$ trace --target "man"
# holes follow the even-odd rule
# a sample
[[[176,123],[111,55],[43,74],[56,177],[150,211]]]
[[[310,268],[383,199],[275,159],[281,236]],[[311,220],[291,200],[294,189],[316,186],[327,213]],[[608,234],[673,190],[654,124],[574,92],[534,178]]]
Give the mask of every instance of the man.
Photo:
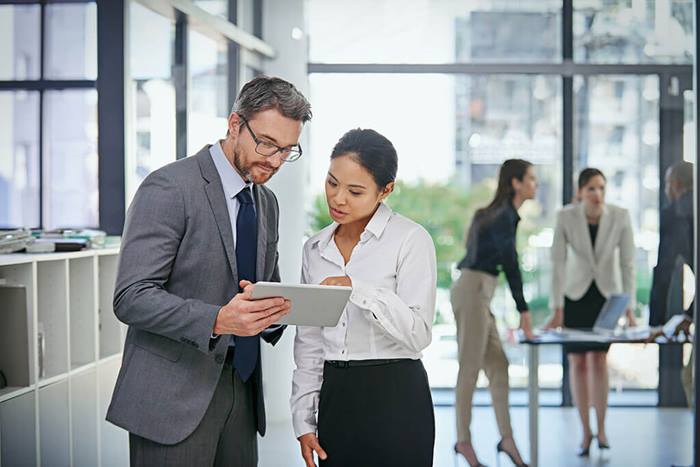
[[[279,281],[278,258],[278,206],[276,196],[264,185],[286,161],[293,161],[302,155],[298,141],[304,123],[311,119],[310,104],[292,84],[278,78],[258,77],[243,86],[229,117],[226,137],[191,157],[170,164],[150,174],[136,193],[126,221],[114,298],[114,312],[120,320],[129,325],[122,364],[106,419],[129,431],[131,465],[142,466],[257,466],[257,432],[264,436],[265,425],[259,337],[274,345],[285,328],[271,326],[290,310],[290,304],[279,298],[251,301],[250,295],[256,281]]]
[[[685,318],[677,327],[673,334],[677,335],[682,331],[688,336],[692,319],[693,306],[683,309],[682,289],[673,286],[674,275],[680,275],[683,264],[687,264],[694,270],[693,248],[694,236],[693,195],[693,163],[682,161],[670,166],[665,175],[665,192],[670,204],[660,212],[660,236],[657,265],[654,269],[654,273],[650,299],[650,326],[661,326],[679,311],[685,312]],[[692,407],[693,379],[692,369],[694,360],[691,355],[690,361],[683,369],[681,377],[688,404]],[[661,330],[652,334],[650,341],[661,335]],[[669,309],[669,305],[673,308],[678,307],[683,310]],[[681,296],[668,296],[673,293]]]
[[[665,174],[665,193],[670,203],[660,213],[660,232],[657,264],[654,270],[652,287],[650,297],[650,326],[658,326],[664,324],[677,310],[667,310],[669,304],[682,303],[681,297],[672,297],[670,303],[668,296],[674,274],[678,273],[683,264],[693,265],[693,234],[694,230],[693,209],[693,166],[690,162],[680,161],[670,167]]]

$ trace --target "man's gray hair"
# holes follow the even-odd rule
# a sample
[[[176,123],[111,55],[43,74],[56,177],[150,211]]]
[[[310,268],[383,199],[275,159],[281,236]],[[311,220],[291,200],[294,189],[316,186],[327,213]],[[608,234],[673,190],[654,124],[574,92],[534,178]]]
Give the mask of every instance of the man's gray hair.
[[[311,106],[301,92],[292,84],[280,78],[264,76],[259,76],[245,84],[241,90],[233,106],[232,110],[247,120],[251,119],[255,113],[275,108],[284,116],[305,123],[312,118]]]

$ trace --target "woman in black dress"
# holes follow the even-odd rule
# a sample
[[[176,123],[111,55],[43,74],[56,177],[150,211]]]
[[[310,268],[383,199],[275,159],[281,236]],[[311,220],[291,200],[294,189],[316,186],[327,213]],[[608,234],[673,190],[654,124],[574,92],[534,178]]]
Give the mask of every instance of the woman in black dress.
[[[606,178],[600,170],[589,167],[581,172],[578,183],[578,197],[580,202],[564,207],[558,214],[552,249],[552,305],[555,311],[546,328],[564,327],[591,330],[608,296],[614,293],[624,292],[630,296],[630,305],[627,311],[628,323],[635,324],[632,312],[635,291],[634,268],[634,243],[630,218],[626,209],[605,203]],[[578,455],[588,456],[591,442],[594,437],[589,420],[589,409],[591,405],[595,408],[597,423],[597,441],[600,449],[608,449],[609,445],[605,430],[605,418],[609,388],[606,358],[609,344],[569,344],[564,347],[568,357],[572,394],[581,419],[583,436]]]

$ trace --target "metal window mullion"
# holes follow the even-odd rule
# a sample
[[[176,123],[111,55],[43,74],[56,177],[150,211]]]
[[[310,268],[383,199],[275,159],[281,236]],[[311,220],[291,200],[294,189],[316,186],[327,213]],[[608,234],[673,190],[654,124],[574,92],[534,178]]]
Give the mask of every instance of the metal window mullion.
[[[44,217],[45,208],[44,203],[44,196],[45,192],[44,187],[44,158],[45,154],[44,147],[44,87],[38,88],[39,96],[39,117],[38,132],[39,178],[38,182],[39,188],[39,227],[41,230],[45,226]],[[40,72],[39,76],[41,84],[45,82],[45,36],[46,38],[45,29],[46,24],[45,17],[45,2],[42,1],[40,7],[40,24],[39,26],[40,40],[39,66]]]
[[[175,87],[176,121],[176,159],[186,158],[187,154],[187,124],[188,102],[188,31],[187,16],[178,10],[176,14],[174,59],[173,66],[173,79]]]
[[[227,99],[229,110],[233,108],[239,86],[240,74],[240,45],[230,40],[227,43],[227,90],[228,94]],[[238,24],[238,0],[228,0],[228,19],[234,26]]]

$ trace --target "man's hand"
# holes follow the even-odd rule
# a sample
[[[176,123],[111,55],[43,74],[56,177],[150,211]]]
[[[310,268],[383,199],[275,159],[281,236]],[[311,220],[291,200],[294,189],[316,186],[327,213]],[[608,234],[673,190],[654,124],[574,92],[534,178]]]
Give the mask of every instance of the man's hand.
[[[328,277],[321,282],[320,285],[337,286],[345,286],[352,287],[352,280],[347,276],[335,276],[333,277]]]
[[[302,456],[305,462],[307,467],[316,467],[314,460],[313,453],[315,452],[321,460],[327,460],[327,455],[320,445],[317,436],[313,433],[307,433],[299,437],[298,440],[300,444]]]
[[[524,312],[520,313],[520,328],[525,336],[527,340],[534,340],[535,336],[532,330],[531,315],[529,311]]]
[[[544,327],[545,330],[555,329],[563,326],[564,322],[563,315],[563,308],[557,307],[554,312],[552,316],[547,322]]]
[[[635,327],[636,325],[636,319],[632,310],[633,309],[627,309],[626,312],[627,324],[626,322],[627,327]]]
[[[240,281],[240,286],[244,291],[235,295],[228,304],[224,305],[219,311],[213,330],[214,334],[233,334],[239,336],[252,336],[257,335],[287,314],[291,308],[291,303],[283,298],[269,298],[257,300],[251,300],[251,294],[255,285],[248,281]]]

